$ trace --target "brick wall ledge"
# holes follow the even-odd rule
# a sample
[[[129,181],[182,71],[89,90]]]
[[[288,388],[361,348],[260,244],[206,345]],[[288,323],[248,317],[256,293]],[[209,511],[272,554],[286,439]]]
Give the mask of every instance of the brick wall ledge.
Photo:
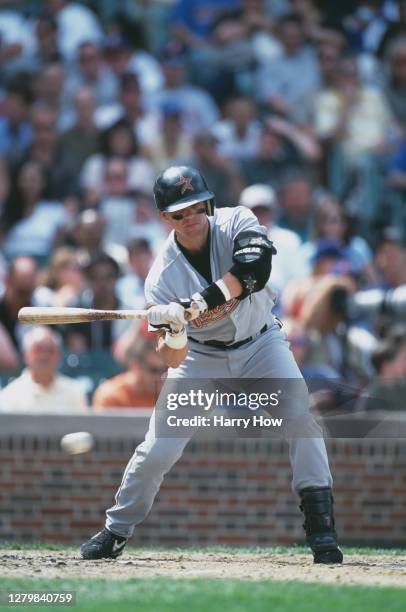
[[[147,431],[150,414],[150,410],[137,410],[131,411],[116,411],[112,414],[86,414],[82,415],[74,414],[21,414],[4,413],[0,414],[0,437],[20,435],[42,437],[62,436],[68,433],[80,431],[86,431],[91,433],[99,439],[142,439]]]

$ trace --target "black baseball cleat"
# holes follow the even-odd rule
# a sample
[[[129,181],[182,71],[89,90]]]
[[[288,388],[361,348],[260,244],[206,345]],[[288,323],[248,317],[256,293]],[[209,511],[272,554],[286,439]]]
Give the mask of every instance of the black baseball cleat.
[[[304,514],[305,520],[303,527],[306,532],[306,539],[313,553],[314,559],[314,563],[323,564],[338,564],[343,562],[343,555],[338,545],[333,510],[333,496],[329,487],[309,487],[300,491],[301,503],[300,508]]]
[[[92,560],[107,558],[112,558],[114,559],[121,555],[128,539],[117,535],[105,528],[82,545],[80,549],[80,552],[83,559]]]

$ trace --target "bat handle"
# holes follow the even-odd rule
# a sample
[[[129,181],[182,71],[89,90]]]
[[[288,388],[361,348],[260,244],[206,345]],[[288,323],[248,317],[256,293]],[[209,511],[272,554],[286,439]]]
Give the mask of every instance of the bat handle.
[[[197,302],[193,301],[191,301],[189,306],[185,308],[185,317],[187,320],[189,322],[197,318],[202,312],[202,310]]]

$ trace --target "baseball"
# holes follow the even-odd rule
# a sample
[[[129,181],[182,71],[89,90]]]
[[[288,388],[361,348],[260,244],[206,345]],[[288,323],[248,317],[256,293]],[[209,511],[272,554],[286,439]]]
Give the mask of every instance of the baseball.
[[[87,432],[76,432],[74,433],[67,434],[61,438],[61,446],[67,453],[72,454],[78,454],[85,453],[91,450],[94,444],[94,439],[91,433]]]

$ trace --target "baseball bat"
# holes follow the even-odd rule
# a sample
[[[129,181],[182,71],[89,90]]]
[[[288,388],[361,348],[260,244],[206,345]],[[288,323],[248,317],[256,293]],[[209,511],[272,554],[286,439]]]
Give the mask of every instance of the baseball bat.
[[[36,324],[66,324],[90,322],[104,320],[127,319],[127,320],[146,319],[148,310],[102,310],[81,308],[69,307],[25,307],[19,310],[18,317],[19,321],[23,323]]]

